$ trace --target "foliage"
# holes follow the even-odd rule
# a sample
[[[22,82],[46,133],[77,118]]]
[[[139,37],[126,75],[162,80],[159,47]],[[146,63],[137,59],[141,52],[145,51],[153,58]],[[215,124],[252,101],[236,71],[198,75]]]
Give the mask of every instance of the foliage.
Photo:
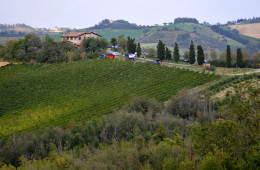
[[[192,40],[190,45],[189,52],[189,56],[190,62],[189,60],[190,64],[194,64],[195,62],[195,51],[193,42]]]
[[[243,68],[243,55],[240,48],[238,48],[237,51],[237,66],[241,68],[242,66]]]
[[[116,38],[113,37],[113,39],[112,37],[110,42],[113,46],[117,45],[117,41]]]
[[[117,41],[119,46],[124,50],[126,50],[127,46],[127,41],[125,37],[123,36],[125,35],[119,35]]]
[[[182,18],[175,18],[174,23],[174,24],[183,23],[192,23],[199,24],[198,20],[194,18],[189,18],[186,17]]]
[[[165,50],[165,59],[167,60],[171,60],[171,56],[172,58],[171,54],[171,50],[169,50],[169,49],[166,45]]]
[[[141,55],[141,47],[139,42],[137,45],[137,50],[136,51],[137,53],[137,57],[140,57]]]
[[[129,53],[135,53],[136,52],[136,48],[135,39],[133,38],[128,37],[127,40],[127,49]]]
[[[179,44],[175,43],[174,50],[174,61],[178,63],[180,57],[178,45]]]
[[[165,45],[160,39],[157,45],[157,58],[161,60],[161,61],[165,59]]]
[[[227,45],[226,56],[226,67],[229,67],[230,69],[231,65],[231,52],[230,47],[231,46]]]
[[[197,59],[198,65],[202,65],[204,62],[204,53],[203,49],[201,45],[198,45],[197,48]]]

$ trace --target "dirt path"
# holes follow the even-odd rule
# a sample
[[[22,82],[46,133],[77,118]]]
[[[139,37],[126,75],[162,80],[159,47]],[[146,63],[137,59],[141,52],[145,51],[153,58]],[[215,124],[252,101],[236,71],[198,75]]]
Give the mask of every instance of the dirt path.
[[[225,75],[229,75],[233,76],[238,75],[251,74],[256,73],[260,73],[260,69],[256,69],[256,70],[243,73],[231,74],[223,74]]]
[[[0,62],[0,67],[10,64],[9,62]]]

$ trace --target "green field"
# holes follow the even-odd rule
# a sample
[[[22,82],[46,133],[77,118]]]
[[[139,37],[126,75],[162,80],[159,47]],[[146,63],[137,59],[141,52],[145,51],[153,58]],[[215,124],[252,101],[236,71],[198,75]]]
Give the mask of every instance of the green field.
[[[138,40],[143,36],[143,32],[142,29],[106,29],[104,30],[97,30],[96,32],[101,35],[101,36],[105,38],[110,42],[111,38],[117,38],[118,36],[122,34],[123,35],[127,38],[129,35],[132,38],[136,38],[134,39]]]
[[[84,61],[49,65],[47,64],[42,65],[40,64],[31,65],[31,64],[8,66],[0,69],[0,136],[12,135],[15,132],[36,130],[43,126],[66,126],[70,121],[81,122],[89,120],[95,120],[102,115],[110,113],[115,109],[126,104],[133,95],[144,95],[162,101],[169,99],[173,95],[180,89],[185,87],[190,88],[203,84],[217,78],[216,76],[205,74],[200,74],[195,72],[173,68],[148,64],[108,60],[86,60]]]

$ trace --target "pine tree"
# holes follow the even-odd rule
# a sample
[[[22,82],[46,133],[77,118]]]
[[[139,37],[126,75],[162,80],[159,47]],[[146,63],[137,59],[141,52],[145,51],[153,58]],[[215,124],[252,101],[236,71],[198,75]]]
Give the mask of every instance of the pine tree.
[[[178,63],[180,57],[179,52],[178,44],[176,43],[175,42],[174,53],[174,61]]]
[[[165,52],[165,57],[167,60],[171,60],[171,56],[172,58],[171,53],[171,49],[170,51],[168,47],[166,47]]]
[[[230,68],[231,66],[231,52],[230,47],[231,46],[227,45],[226,56],[226,66]]]
[[[238,48],[237,51],[237,66],[241,68],[243,67],[243,60],[242,62],[243,58],[243,55],[241,51],[241,48]]]
[[[190,48],[189,54],[190,60],[190,64],[194,64],[195,62],[195,51],[193,41],[192,40],[190,46],[189,50]]]
[[[161,61],[165,59],[165,45],[160,39],[157,45],[157,55],[158,59],[162,60]]]
[[[137,57],[140,57],[141,55],[141,48],[140,43],[138,43],[136,53],[137,51]]]
[[[202,65],[204,61],[204,53],[203,49],[201,45],[198,45],[197,50],[198,50],[197,53],[197,59],[198,65]]]
[[[135,53],[136,52],[136,48],[135,39],[133,39],[129,37],[127,39],[127,49],[129,53]]]

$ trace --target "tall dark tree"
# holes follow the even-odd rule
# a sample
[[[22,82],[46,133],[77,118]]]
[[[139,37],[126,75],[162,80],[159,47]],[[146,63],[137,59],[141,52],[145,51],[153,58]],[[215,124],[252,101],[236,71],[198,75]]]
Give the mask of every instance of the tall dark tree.
[[[227,45],[226,56],[226,66],[230,68],[231,66],[231,50],[229,45]]]
[[[165,56],[166,60],[171,60],[172,55],[171,54],[171,50],[167,47],[166,46],[165,52]]]
[[[180,57],[178,45],[179,44],[175,43],[174,52],[174,61],[178,63]]]
[[[158,59],[162,60],[161,61],[165,59],[165,45],[160,39],[157,45],[157,55]]]
[[[190,62],[189,60],[190,64],[194,64],[195,62],[195,51],[193,41],[191,41],[190,48],[189,47],[190,52],[189,50],[189,54]]]
[[[136,51],[136,46],[134,37],[133,39],[129,37],[127,39],[127,49],[129,53],[135,53]]]
[[[205,59],[204,54],[204,53],[203,49],[201,45],[198,45],[197,48],[197,59],[198,65],[202,65],[204,61],[204,57]]]
[[[137,57],[140,57],[141,55],[141,48],[140,43],[138,43],[136,53],[137,51]]]
[[[240,47],[239,49],[238,47],[237,52],[237,66],[241,68],[242,66],[243,68],[243,60],[242,62],[243,58],[243,55]]]
[[[117,42],[116,38],[111,38],[111,39],[110,43],[114,46],[118,45],[117,44]]]

